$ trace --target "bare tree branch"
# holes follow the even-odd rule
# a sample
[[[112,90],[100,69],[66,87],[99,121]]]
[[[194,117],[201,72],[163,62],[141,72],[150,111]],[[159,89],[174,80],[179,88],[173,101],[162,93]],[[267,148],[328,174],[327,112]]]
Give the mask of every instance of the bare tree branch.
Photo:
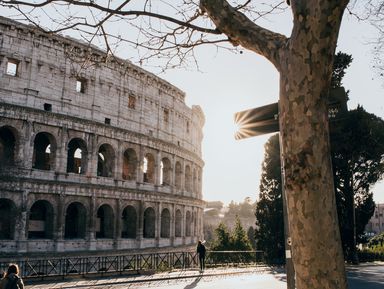
[[[46,32],[53,33],[62,33],[68,31],[77,38],[81,39],[90,45],[94,44],[103,49],[109,54],[119,53],[119,49],[123,50],[134,61],[137,53],[138,63],[148,65],[150,58],[164,59],[164,63],[158,66],[174,67],[188,65],[188,58],[197,68],[195,56],[191,48],[208,44],[215,45],[219,48],[228,49],[235,52],[239,50],[237,42],[223,34],[203,13],[199,7],[198,0],[160,1],[145,0],[140,3],[129,0],[121,1],[99,0],[33,0],[29,1],[9,0],[2,0],[0,5],[18,13],[17,20],[24,20]],[[256,7],[253,0],[245,0],[234,8],[239,13],[246,13],[253,22],[275,12],[280,13],[284,11],[283,2],[278,0]],[[121,44],[128,45],[130,53]],[[40,20],[43,15],[48,21]],[[50,22],[50,27],[45,25]],[[235,45],[231,47],[230,42]]]
[[[223,0],[200,0],[200,6],[209,16],[219,30],[226,34],[233,45],[241,45],[246,48],[264,56],[272,62],[277,68],[280,64],[279,53],[280,49],[283,47],[287,40],[285,36],[261,27],[257,25],[242,13],[238,11]]]

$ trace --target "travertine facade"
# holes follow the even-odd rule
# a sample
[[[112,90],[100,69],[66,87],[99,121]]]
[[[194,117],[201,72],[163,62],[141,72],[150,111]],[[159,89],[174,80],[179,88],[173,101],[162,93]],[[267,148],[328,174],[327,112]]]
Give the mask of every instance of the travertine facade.
[[[376,204],[375,207],[374,213],[365,228],[365,232],[370,236],[373,236],[381,233],[384,232],[384,205],[383,203],[381,204]]]
[[[202,129],[205,116],[199,106],[186,107],[184,93],[167,82],[126,61],[108,60],[103,52],[74,40],[56,35],[48,35],[31,27],[0,17],[0,252],[54,252],[134,249],[187,246],[195,243],[202,234],[203,203],[201,190],[203,162],[201,158]]]

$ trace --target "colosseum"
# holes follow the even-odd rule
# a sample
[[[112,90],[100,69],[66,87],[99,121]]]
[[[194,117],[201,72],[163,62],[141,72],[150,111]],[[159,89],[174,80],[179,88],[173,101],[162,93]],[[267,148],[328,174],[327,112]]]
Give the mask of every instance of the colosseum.
[[[45,33],[31,26],[0,17],[0,241],[0,252],[23,254],[45,252],[90,252],[94,251],[113,252],[120,250],[161,250],[191,247],[202,235],[202,222],[204,202],[202,198],[202,177],[203,163],[201,149],[204,114],[199,106],[188,107],[185,102],[185,94],[179,89],[160,78],[124,60],[115,58],[111,59],[101,50],[71,38]]]

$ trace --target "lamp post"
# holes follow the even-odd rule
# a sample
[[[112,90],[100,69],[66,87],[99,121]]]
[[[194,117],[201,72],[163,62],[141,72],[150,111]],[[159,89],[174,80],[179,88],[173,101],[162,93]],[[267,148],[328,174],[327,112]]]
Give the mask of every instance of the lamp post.
[[[279,112],[279,108],[278,103],[273,103],[268,105],[243,111],[235,113],[234,119],[239,128],[239,129],[235,134],[235,139],[238,140],[250,137],[257,136],[280,131],[278,118]],[[288,217],[288,212],[286,200],[285,185],[284,159],[281,154],[282,150],[280,146],[281,173],[282,198],[283,202],[283,212],[284,226],[285,246],[287,285],[287,289],[295,289],[295,272],[292,260],[291,247],[291,237],[289,232]],[[342,115],[347,109],[347,96],[343,87],[340,87],[331,89],[328,98],[328,106],[329,118],[332,120],[336,119]],[[280,145],[281,147],[282,142],[280,138]]]
[[[239,129],[235,134],[235,139],[238,140],[245,138],[276,132],[279,132],[278,113],[278,103],[274,103],[268,105],[236,113],[235,116],[235,123],[238,125]],[[291,239],[289,231],[287,208],[286,203],[285,186],[284,188],[285,180],[284,165],[281,153],[281,147],[280,149],[281,171],[281,185],[282,191],[283,211],[284,229],[285,249],[286,265],[287,285],[287,289],[295,289],[295,272],[292,260],[291,247]],[[282,143],[280,139],[280,144]]]

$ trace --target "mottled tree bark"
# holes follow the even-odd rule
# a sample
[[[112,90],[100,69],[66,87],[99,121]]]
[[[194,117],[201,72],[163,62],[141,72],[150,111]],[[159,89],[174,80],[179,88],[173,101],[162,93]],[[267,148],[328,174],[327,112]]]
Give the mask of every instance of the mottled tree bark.
[[[292,238],[292,256],[296,273],[296,286],[300,289],[330,288],[335,289],[347,288],[343,255],[337,217],[329,143],[327,97],[329,91],[333,59],[343,12],[348,1],[296,0],[292,0],[291,4],[294,20],[294,25],[290,39],[258,26],[237,11],[224,0],[201,0],[200,5],[221,32],[226,34],[232,42],[264,56],[274,64],[280,74],[279,114],[282,152],[285,174],[285,187],[287,198],[289,226]]]

